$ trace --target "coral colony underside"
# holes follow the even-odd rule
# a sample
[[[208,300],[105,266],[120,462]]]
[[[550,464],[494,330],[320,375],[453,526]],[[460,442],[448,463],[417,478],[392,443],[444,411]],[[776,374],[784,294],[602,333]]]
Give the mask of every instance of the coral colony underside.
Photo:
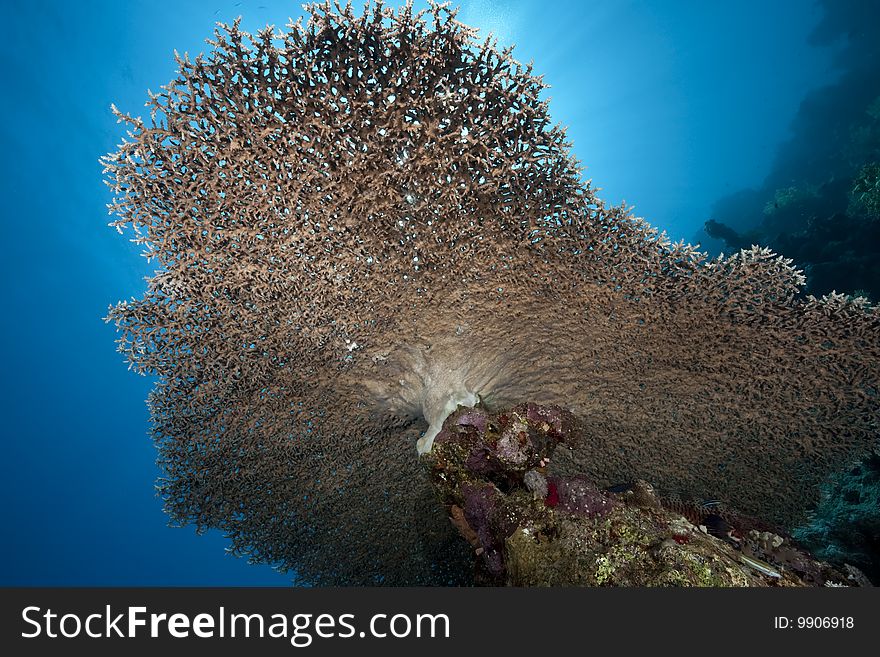
[[[137,371],[158,377],[149,401],[162,475],[158,488],[174,521],[225,530],[235,552],[294,571],[302,580],[320,584],[447,584],[473,581],[472,548],[457,532],[430,483],[423,453],[458,403],[477,403],[494,413],[527,402],[559,405],[579,420],[579,440],[553,458],[544,477],[586,477],[600,487],[642,480],[676,500],[718,499],[741,514],[786,527],[801,519],[827,475],[867,455],[877,446],[880,313],[864,299],[837,295],[802,298],[803,276],[791,262],[759,246],[711,260],[688,244],[674,243],[622,207],[607,207],[584,180],[562,129],[551,123],[540,77],[457,21],[453,9],[434,5],[425,13],[369,5],[362,13],[329,4],[309,7],[310,21],[248,35],[235,24],[219,27],[207,55],[180,59],[178,78],[149,98],[147,120],[118,113],[130,134],[105,161],[117,229],[129,228],[159,266],[143,298],[120,303],[109,312],[121,332],[120,348]]]

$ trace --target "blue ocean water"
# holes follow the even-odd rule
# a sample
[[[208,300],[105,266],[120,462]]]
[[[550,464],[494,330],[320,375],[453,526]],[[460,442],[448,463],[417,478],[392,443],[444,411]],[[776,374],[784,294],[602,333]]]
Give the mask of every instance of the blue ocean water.
[[[6,351],[2,381],[2,482],[4,539],[0,548],[0,585],[285,585],[290,578],[224,554],[225,539],[217,532],[197,537],[191,528],[169,528],[153,486],[157,473],[144,400],[153,382],[128,372],[114,346],[115,330],[101,321],[111,303],[140,294],[152,269],[135,247],[106,226],[109,191],[103,184],[98,157],[113,150],[123,135],[108,109],[111,103],[135,115],[142,113],[147,88],[155,90],[174,76],[173,50],[200,52],[216,21],[243,15],[244,29],[283,24],[302,13],[297,3],[272,0],[189,2],[14,2],[6,4],[0,55],[5,84],[0,125],[5,253],[0,260],[7,310],[0,328]],[[805,97],[842,76],[834,60],[843,47],[840,39],[811,44],[808,38],[823,17],[823,5],[807,1],[708,3],[681,0],[576,2],[465,2],[459,20],[495,32],[503,44],[516,44],[515,58],[535,62],[536,72],[545,74],[554,119],[568,126],[574,150],[606,200],[636,205],[636,212],[680,240],[699,234],[719,197],[763,183]]]

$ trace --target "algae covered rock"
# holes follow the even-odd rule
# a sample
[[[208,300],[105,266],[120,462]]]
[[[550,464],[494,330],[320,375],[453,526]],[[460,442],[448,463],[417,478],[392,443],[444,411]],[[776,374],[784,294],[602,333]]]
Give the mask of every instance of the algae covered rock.
[[[776,529],[723,508],[719,501],[688,505],[679,500],[665,500],[645,481],[604,487],[584,475],[562,476],[551,472],[551,458],[555,449],[575,444],[579,436],[578,421],[562,407],[524,404],[493,415],[484,409],[460,408],[447,418],[427,458],[433,482],[453,524],[474,549],[475,582],[487,585],[543,586],[846,586],[870,584],[854,567],[840,571],[816,559]]]

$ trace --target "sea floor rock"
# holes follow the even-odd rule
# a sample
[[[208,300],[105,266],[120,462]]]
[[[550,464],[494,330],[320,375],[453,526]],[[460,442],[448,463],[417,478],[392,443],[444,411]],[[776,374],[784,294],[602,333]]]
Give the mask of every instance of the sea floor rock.
[[[586,476],[561,477],[548,473],[553,450],[578,441],[578,422],[562,408],[528,403],[494,415],[483,409],[459,408],[446,419],[430,453],[425,456],[436,489],[457,531],[474,547],[475,583],[485,585],[544,586],[870,586],[866,576],[851,566],[837,568],[815,558],[786,535],[756,521],[723,509],[717,500],[703,506],[662,499],[646,481],[603,488]]]

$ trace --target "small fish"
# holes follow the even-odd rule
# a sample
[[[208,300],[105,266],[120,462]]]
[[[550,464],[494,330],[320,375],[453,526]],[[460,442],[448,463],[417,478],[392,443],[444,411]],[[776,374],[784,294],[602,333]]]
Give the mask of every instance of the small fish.
[[[742,554],[740,556],[743,563],[748,566],[761,573],[772,578],[781,578],[782,576],[780,572],[765,562],[750,556]]]
[[[703,518],[700,525],[707,533],[724,541],[737,548],[741,547],[741,540],[736,529],[728,522],[718,514],[709,514]]]
[[[633,483],[622,483],[607,487],[603,490],[606,492],[619,494],[624,493],[630,491],[633,487]]]

